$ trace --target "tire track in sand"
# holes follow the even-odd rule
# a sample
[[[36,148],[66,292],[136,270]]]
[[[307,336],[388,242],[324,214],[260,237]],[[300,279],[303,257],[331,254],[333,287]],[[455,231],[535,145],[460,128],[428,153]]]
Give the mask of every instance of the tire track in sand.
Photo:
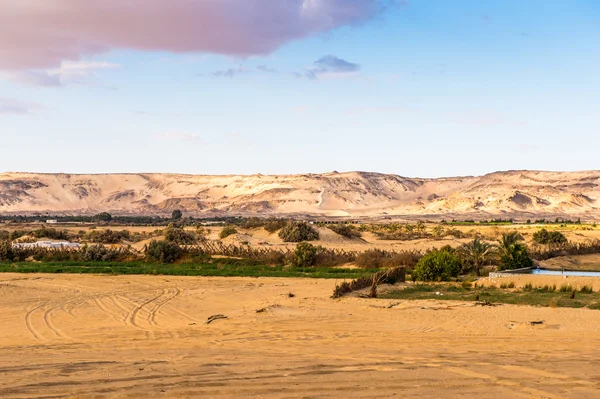
[[[158,294],[151,298],[132,308],[125,318],[131,325],[137,328],[146,331],[150,331],[141,325],[138,320],[138,315],[144,311],[148,312],[150,311],[144,308],[156,301],[162,297],[166,294],[166,289],[158,289]]]

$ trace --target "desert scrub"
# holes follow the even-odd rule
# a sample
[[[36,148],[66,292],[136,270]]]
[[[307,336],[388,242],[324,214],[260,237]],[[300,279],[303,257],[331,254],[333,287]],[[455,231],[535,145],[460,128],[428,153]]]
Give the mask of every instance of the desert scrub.
[[[411,274],[414,281],[447,281],[453,277],[457,277],[461,269],[461,263],[459,258],[454,254],[444,251],[432,251],[424,256],[417,264]]]
[[[145,250],[146,257],[151,261],[154,261],[162,263],[172,263],[178,260],[181,255],[181,248],[176,244],[171,242],[165,241],[160,241],[152,240]]]
[[[285,242],[294,242],[313,241],[319,239],[319,234],[317,230],[316,230],[306,222],[288,222],[279,232],[279,237]]]
[[[405,266],[409,268],[413,268],[422,256],[422,254],[416,251],[390,252],[377,249],[373,249],[371,250],[367,250],[361,253],[356,257],[355,264],[361,268],[370,269],[386,268],[400,266]]]
[[[223,239],[229,236],[237,233],[237,231],[235,227],[231,226],[225,226],[221,231],[219,235],[220,239]]]
[[[319,248],[311,244],[306,242],[302,242],[297,245],[294,254],[293,265],[297,267],[308,267],[314,265],[317,257],[317,253]]]
[[[347,238],[359,238],[362,236],[361,232],[355,229],[354,226],[350,225],[342,224],[336,224],[332,225],[327,225],[328,228],[338,234]]]
[[[182,228],[172,226],[174,225],[170,225],[164,230],[165,240],[167,241],[183,245],[190,245],[195,243],[198,241],[198,237],[195,233],[186,231]]]

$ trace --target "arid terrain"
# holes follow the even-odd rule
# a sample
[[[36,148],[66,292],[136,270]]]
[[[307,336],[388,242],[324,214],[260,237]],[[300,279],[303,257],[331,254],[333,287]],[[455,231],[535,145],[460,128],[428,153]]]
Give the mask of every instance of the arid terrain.
[[[146,398],[150,397],[263,398],[415,397],[542,398],[595,398],[600,388],[600,310],[514,306],[480,307],[468,302],[418,301],[394,301],[355,298],[329,299],[335,281],[304,279],[202,278],[2,274],[0,280],[0,323],[2,330],[0,337],[0,397],[7,398]],[[218,313],[229,317],[206,324],[207,318]],[[553,277],[542,277],[545,283]]]
[[[381,218],[392,217],[441,219],[466,218],[486,219],[496,217],[528,218],[561,216],[580,217],[585,220],[600,220],[600,209],[596,203],[600,197],[600,171],[567,172],[511,171],[494,173],[483,176],[427,179],[361,172],[290,175],[215,176],[154,174],[116,174],[94,175],[12,173],[0,174],[0,214],[38,213],[69,214],[92,214],[105,211],[117,214],[167,214],[177,208],[193,216],[268,215],[295,215],[320,217]]]

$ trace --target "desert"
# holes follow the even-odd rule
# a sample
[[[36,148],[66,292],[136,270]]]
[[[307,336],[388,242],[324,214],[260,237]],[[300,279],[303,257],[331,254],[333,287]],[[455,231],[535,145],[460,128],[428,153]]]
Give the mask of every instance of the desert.
[[[597,396],[600,329],[596,310],[537,308],[510,305],[483,307],[470,303],[433,300],[407,301],[390,308],[391,300],[350,297],[339,300],[329,299],[336,281],[304,279],[163,277],[159,276],[101,276],[1,274],[0,288],[3,300],[0,306],[2,365],[0,383],[0,396],[9,398],[104,397],[207,397],[220,398],[243,397],[285,398],[394,397],[454,397],[593,398]],[[218,313],[228,317],[206,325],[207,318]]]
[[[167,215],[177,208],[192,216],[207,217],[238,215],[246,217],[252,216],[360,218],[385,219],[390,217],[417,220],[518,218],[524,220],[530,218],[580,217],[586,220],[600,220],[600,211],[596,204],[600,196],[598,171],[563,172],[531,171],[524,170],[491,173],[483,176],[453,177],[433,179],[413,178],[378,173],[358,172],[287,175],[224,175],[220,176],[161,174],[68,174],[0,173],[0,214],[80,214],[91,215],[102,212],[117,214]]]
[[[600,40],[600,1],[271,0],[0,0],[0,399],[208,399],[469,398],[600,399],[600,164],[598,44]]]

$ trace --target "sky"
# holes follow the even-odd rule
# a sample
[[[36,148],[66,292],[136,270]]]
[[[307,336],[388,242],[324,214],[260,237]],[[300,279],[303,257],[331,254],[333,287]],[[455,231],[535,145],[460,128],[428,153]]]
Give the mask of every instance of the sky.
[[[52,0],[20,0],[0,3],[0,172],[91,173],[281,174],[360,170],[419,177],[479,175],[501,170],[525,169],[567,171],[600,169],[600,3],[596,0],[190,0]]]

